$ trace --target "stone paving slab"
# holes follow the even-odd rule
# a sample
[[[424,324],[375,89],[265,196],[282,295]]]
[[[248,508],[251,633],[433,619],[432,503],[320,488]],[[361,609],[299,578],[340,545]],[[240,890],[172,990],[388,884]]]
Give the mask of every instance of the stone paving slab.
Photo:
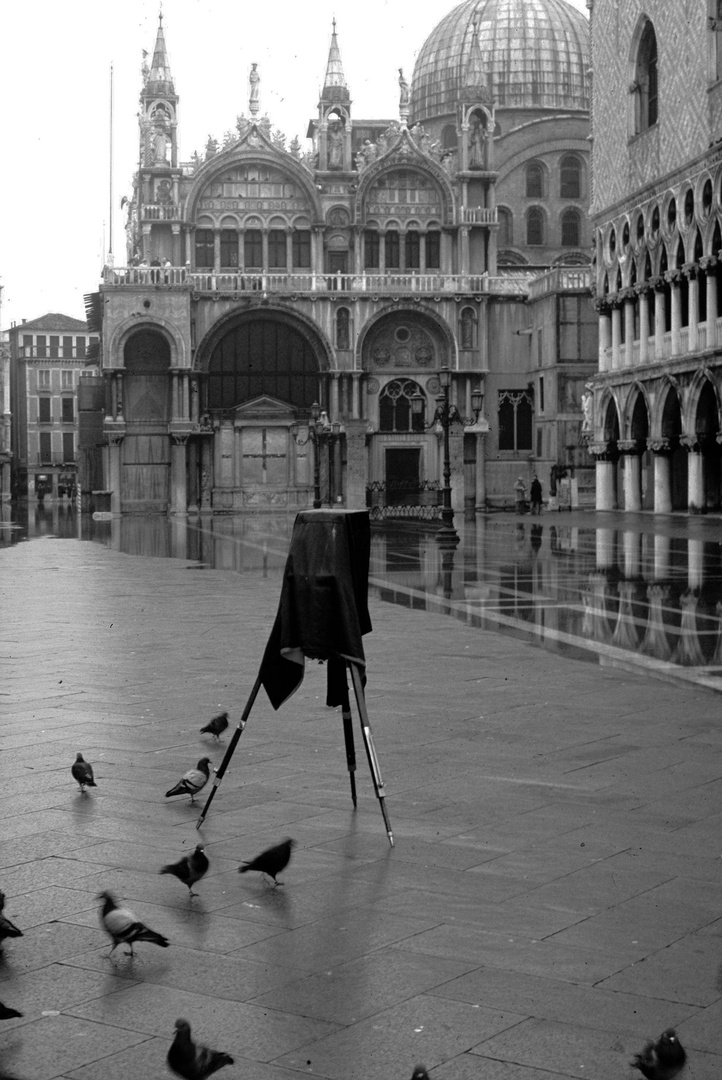
[[[152,1080],[167,1075],[165,1058],[177,1016],[188,1016],[199,1039],[234,1054],[237,1062],[220,1075],[247,1079],[408,1080],[417,1061],[425,1061],[433,1080],[615,1080],[633,1075],[628,1062],[645,1041],[674,1024],[690,1055],[689,1078],[717,1080],[722,1076],[722,733],[718,696],[699,687],[675,685],[551,654],[434,612],[395,607],[370,594],[373,633],[366,638],[369,710],[397,845],[389,847],[360,745],[358,756],[359,809],[352,809],[338,711],[325,708],[325,671],[310,663],[300,691],[276,714],[261,694],[201,832],[195,826],[205,797],[165,799],[164,791],[204,754],[220,764],[232,731],[218,743],[197,729],[219,710],[228,709],[234,726],[250,691],[278,602],[281,563],[266,576],[208,569],[193,575],[184,561],[135,557],[83,541],[43,539],[0,550],[0,747],[3,763],[0,887],[7,895],[6,912],[25,932],[0,949],[0,999],[25,1014],[0,1026],[0,1070],[24,1080]],[[110,945],[98,922],[97,892],[107,887],[172,942],[167,950],[140,942],[132,959]],[[298,844],[277,890],[256,874],[237,875],[238,863],[289,834]],[[191,899],[181,882],[157,872],[202,839],[212,865]],[[78,749],[93,763],[99,787],[82,796],[69,774]]]

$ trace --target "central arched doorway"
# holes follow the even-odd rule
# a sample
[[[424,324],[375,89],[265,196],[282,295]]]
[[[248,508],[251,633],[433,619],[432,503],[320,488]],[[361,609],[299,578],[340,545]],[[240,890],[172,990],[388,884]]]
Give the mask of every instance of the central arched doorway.
[[[191,488],[198,488],[204,501],[215,511],[229,512],[256,507],[297,509],[308,504],[312,497],[313,473],[312,444],[293,437],[292,423],[308,418],[311,406],[316,400],[327,410],[326,375],[327,351],[315,331],[291,316],[273,311],[255,311],[228,322],[207,348],[204,425],[208,434],[195,461],[201,475],[189,477]]]

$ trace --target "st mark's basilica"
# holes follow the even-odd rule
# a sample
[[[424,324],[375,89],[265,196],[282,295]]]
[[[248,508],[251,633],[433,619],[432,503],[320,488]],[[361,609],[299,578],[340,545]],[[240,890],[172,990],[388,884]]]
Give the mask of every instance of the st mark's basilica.
[[[390,119],[356,119],[342,58],[342,27],[332,26],[328,55],[318,57],[323,86],[305,146],[286,139],[263,110],[263,72],[253,63],[235,130],[182,162],[178,150],[183,114],[166,47],[174,28],[160,19],[151,63],[142,71],[138,167],[128,205],[126,265],[106,266],[99,292],[86,297],[91,328],[102,333],[101,365],[81,381],[81,483],[109,492],[112,512],[235,513],[264,507],[295,511],[316,501],[350,506],[434,503],[443,479],[443,437],[437,414],[447,386],[452,504],[458,512],[512,504],[515,480],[540,475],[546,499],[558,478],[573,476],[582,499],[593,500],[594,463],[581,436],[584,385],[597,369],[597,327],[590,293],[588,23],[566,0],[467,0],[444,17],[421,48],[409,83],[399,69],[397,101],[389,102]]]

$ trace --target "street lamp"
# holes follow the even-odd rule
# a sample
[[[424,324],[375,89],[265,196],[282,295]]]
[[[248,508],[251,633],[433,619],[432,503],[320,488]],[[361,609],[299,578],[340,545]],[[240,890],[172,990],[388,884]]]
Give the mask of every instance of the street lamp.
[[[468,427],[476,423],[483,406],[484,395],[480,386],[471,393],[471,403],[475,416],[470,421],[463,418],[455,404],[450,404],[449,395],[451,380],[451,370],[447,365],[440,369],[438,377],[442,392],[436,397],[436,408],[432,419],[427,428],[431,428],[437,423],[441,425],[443,436],[443,457],[442,524],[436,538],[442,543],[457,544],[460,538],[453,525],[454,513],[451,503],[451,476],[449,434],[451,424],[456,422]],[[418,418],[423,417],[425,397],[417,390],[411,397],[412,414]]]
[[[331,446],[340,435],[341,426],[338,421],[329,424],[327,414],[323,412],[319,403],[315,400],[310,409],[311,420],[305,427],[305,434],[302,434],[303,426],[296,421],[290,427],[291,434],[298,446],[306,445],[309,441],[313,444],[314,467],[314,491],[313,508],[318,509],[322,507],[320,472],[320,447],[323,442],[328,442]],[[331,486],[331,463],[329,459],[329,489]]]

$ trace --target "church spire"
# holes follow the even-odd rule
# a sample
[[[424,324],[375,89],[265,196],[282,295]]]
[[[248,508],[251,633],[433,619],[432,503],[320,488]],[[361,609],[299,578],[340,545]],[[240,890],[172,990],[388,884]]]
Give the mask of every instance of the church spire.
[[[159,23],[151,67],[148,76],[147,88],[150,92],[162,95],[173,95],[175,91],[169,65],[163,29],[162,9],[159,13]]]
[[[463,83],[462,98],[491,101],[490,88],[487,83],[485,67],[478,35],[478,15],[473,22],[473,34]]]
[[[332,35],[322,95],[323,100],[331,101],[348,102],[350,95],[343,69],[336,31],[336,21],[334,17],[332,25]]]

